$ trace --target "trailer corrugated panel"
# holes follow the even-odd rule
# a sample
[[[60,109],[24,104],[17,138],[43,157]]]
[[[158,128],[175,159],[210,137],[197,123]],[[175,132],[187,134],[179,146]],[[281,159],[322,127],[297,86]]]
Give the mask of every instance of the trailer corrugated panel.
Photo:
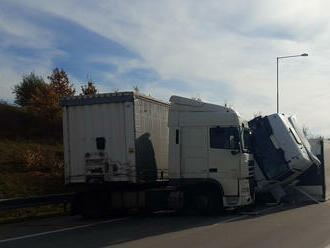
[[[153,99],[137,95],[136,94],[135,105],[135,119],[136,141],[136,165],[138,176],[141,180],[148,181],[158,179],[163,179],[168,177],[168,136],[169,138],[168,129],[168,116],[169,104],[162,102],[153,100]]]
[[[155,99],[130,92],[120,92],[83,97],[72,97],[62,99],[65,158],[65,175],[66,183],[90,183],[103,181],[110,182],[150,182],[166,176],[167,168],[168,130],[167,124],[168,104]]]

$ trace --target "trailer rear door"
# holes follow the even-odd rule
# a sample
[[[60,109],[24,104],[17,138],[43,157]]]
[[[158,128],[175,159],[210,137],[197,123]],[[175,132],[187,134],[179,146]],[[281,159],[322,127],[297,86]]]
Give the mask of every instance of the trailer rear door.
[[[129,101],[118,102],[72,106],[66,106],[63,108],[64,122],[64,135],[66,178],[66,183],[85,182],[89,177],[104,175],[106,181],[135,181],[135,156],[134,151],[135,147],[134,126],[134,107],[133,102]]]

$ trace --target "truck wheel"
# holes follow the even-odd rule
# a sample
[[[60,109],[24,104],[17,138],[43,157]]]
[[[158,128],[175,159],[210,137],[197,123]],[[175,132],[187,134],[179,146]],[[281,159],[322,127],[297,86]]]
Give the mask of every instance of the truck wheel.
[[[211,192],[198,192],[194,198],[194,205],[196,210],[199,214],[206,215],[214,215],[222,213],[223,210],[222,197],[215,193]]]
[[[87,193],[83,196],[81,209],[81,213],[84,218],[96,218],[105,217],[107,214],[108,207],[108,202],[106,197],[106,193],[100,192],[90,192],[92,193]]]

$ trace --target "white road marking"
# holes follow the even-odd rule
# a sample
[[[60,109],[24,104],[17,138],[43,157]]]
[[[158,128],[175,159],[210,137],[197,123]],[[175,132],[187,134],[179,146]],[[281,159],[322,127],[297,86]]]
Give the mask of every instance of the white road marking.
[[[211,225],[211,227],[214,226],[216,226],[223,223],[227,223],[229,222],[238,220],[243,219],[249,217],[248,215],[242,215],[234,217],[227,219],[225,219],[216,223]]]
[[[128,217],[124,218],[120,218],[102,221],[97,222],[89,224],[78,226],[77,226],[50,231],[38,233],[27,235],[11,238],[0,240],[0,243],[2,243],[19,240],[29,238],[41,236],[49,234],[57,233],[62,232],[89,227],[95,226],[100,224],[104,224],[114,222],[128,219]]]
[[[243,219],[249,217],[248,215],[242,215],[240,216],[235,217],[222,221],[224,222],[219,222],[221,223],[225,223],[238,220]]]

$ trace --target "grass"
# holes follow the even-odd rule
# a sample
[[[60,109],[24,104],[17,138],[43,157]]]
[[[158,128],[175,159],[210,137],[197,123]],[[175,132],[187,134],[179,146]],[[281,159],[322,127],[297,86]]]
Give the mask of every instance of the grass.
[[[4,104],[0,104],[0,114],[2,117],[0,125],[0,199],[35,196],[41,195],[62,193],[65,192],[63,170],[63,154],[62,135],[61,120],[51,122],[33,115],[21,107]],[[7,211],[0,211],[0,222],[15,219],[21,219],[27,217],[63,213],[63,205],[53,205],[20,209]]]
[[[0,172],[0,198],[26,197],[27,196],[48,194],[64,192],[64,186],[63,169],[57,165],[53,166],[55,162],[63,165],[63,146],[58,144],[52,145],[33,142],[5,140],[0,142]],[[32,159],[28,156],[34,155],[35,152],[39,156],[38,159]]]
[[[26,156],[28,151],[35,151],[40,148],[44,151],[58,156],[63,160],[63,145],[58,143],[49,144],[42,140],[36,141],[16,140],[4,139],[0,141],[0,168],[2,173],[11,172],[20,172],[28,170],[27,165]]]
[[[37,207],[32,207],[19,209],[3,211],[0,212],[0,224],[10,223],[14,222],[23,221],[29,219],[33,219],[46,217],[67,214],[70,210],[70,206],[65,207],[64,204],[54,204],[52,205],[43,206]]]
[[[60,144],[48,144],[44,141],[40,141],[8,140],[0,140],[0,199],[12,198],[61,193],[65,192],[64,182],[63,167],[59,167],[58,164],[54,167],[54,161],[63,165],[63,146]],[[27,218],[63,214],[64,210],[62,205],[53,205],[5,211],[0,211],[0,223],[4,223],[14,221],[23,220]],[[37,160],[30,159],[31,155],[36,154],[40,155]]]
[[[0,191],[2,195],[2,198],[7,198],[26,197],[40,195],[53,194],[65,192],[63,174],[48,173],[36,172],[22,172],[20,173],[6,173],[0,175]]]

